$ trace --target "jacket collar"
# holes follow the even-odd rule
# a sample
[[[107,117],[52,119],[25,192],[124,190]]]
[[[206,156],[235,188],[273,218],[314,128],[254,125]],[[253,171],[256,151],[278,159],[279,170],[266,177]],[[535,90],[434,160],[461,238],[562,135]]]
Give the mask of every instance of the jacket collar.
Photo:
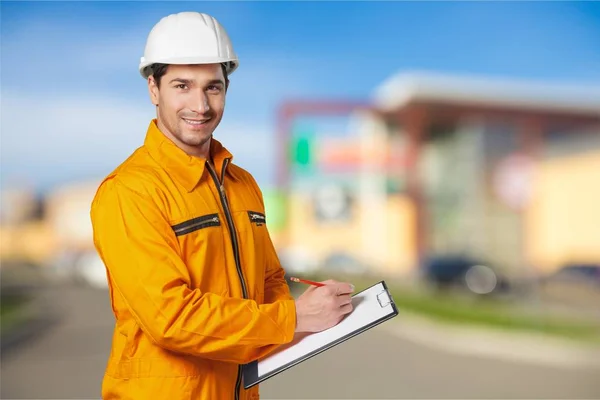
[[[206,158],[191,156],[186,153],[161,132],[157,125],[157,119],[152,119],[147,130],[144,145],[148,150],[151,156],[167,173],[170,176],[183,186],[188,192],[192,191],[203,177],[206,166]],[[219,179],[221,178],[221,173],[225,159],[229,159],[230,164],[233,157],[231,153],[219,142],[213,137],[211,141],[210,153]]]

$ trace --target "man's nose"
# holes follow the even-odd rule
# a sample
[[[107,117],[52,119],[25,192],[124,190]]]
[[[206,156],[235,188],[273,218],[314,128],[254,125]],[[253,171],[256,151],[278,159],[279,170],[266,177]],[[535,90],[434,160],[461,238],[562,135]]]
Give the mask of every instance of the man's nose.
[[[204,91],[200,90],[199,90],[194,98],[193,102],[193,107],[194,111],[195,111],[202,114],[207,112],[211,109],[210,108],[208,100],[208,97]]]

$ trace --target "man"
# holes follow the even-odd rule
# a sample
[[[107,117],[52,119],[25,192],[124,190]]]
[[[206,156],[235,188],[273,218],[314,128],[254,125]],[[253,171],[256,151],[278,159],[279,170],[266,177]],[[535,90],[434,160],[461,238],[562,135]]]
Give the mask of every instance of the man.
[[[151,101],[156,107],[157,117],[150,122],[143,145],[103,180],[93,201],[91,211],[95,245],[106,266],[111,304],[116,320],[111,352],[102,385],[103,399],[258,399],[258,387],[243,390],[241,365],[256,360],[293,339],[295,333],[320,331],[335,325],[352,309],[351,300],[352,284],[329,281],[322,287],[308,289],[296,300],[291,296],[267,229],[262,194],[253,177],[246,171],[232,163],[232,155],[212,136],[223,115],[230,74],[238,67],[238,61],[226,32],[214,18],[205,14],[187,12],[168,16],[160,20],[150,32],[139,70],[147,81]]]

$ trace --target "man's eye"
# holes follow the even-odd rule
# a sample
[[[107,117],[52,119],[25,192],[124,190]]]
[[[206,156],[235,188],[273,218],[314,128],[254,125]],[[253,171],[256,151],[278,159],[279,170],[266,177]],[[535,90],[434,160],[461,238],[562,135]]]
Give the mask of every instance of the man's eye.
[[[181,84],[174,86],[179,89],[186,89],[187,87],[188,86],[184,84]]]
[[[209,91],[213,92],[218,91],[216,92],[220,91],[220,87],[215,85],[210,85],[208,88]]]

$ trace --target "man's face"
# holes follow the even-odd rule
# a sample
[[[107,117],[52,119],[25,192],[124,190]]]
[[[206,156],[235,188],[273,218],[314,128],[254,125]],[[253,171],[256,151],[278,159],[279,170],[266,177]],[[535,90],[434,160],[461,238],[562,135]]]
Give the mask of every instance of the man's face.
[[[220,122],[224,113],[226,91],[224,75],[220,64],[209,64],[205,65],[169,65],[166,74],[162,76],[159,88],[153,77],[149,78],[148,83],[151,99],[154,104],[158,106],[157,113],[158,125],[162,132],[166,135],[188,154],[204,157],[208,156],[212,134]]]

